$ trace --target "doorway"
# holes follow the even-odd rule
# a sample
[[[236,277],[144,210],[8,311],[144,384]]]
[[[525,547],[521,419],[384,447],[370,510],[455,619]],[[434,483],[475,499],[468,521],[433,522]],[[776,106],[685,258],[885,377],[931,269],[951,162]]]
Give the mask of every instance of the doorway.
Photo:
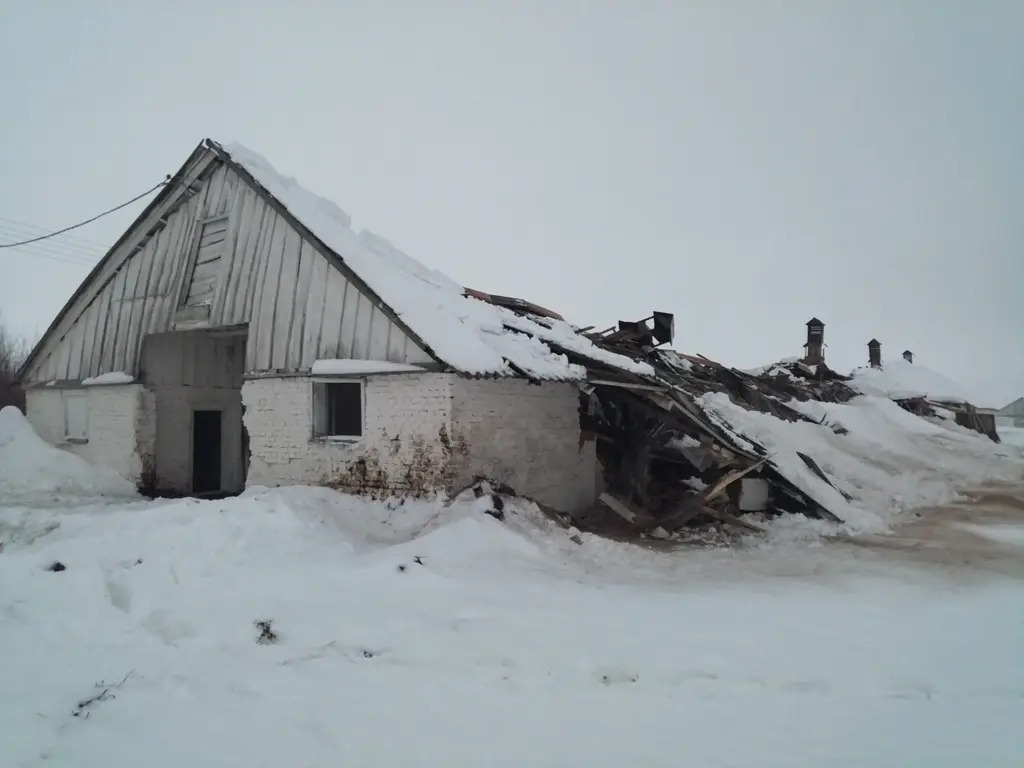
[[[192,492],[197,495],[202,494],[217,493],[221,491],[222,430],[223,410],[194,410],[192,430]]]
[[[160,495],[230,495],[243,491],[245,484],[245,454],[243,431],[241,391],[245,361],[246,337],[244,327],[153,333],[146,337],[143,349],[141,378],[153,395],[156,419],[154,442],[154,491]]]

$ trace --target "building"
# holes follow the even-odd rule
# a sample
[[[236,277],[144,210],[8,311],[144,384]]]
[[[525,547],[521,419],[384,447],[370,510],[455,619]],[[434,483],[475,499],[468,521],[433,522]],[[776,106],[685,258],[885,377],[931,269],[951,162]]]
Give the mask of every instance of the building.
[[[27,392],[27,417],[42,437],[157,492],[204,495],[237,492],[250,485],[322,484],[349,491],[386,494],[449,491],[486,475],[559,510],[572,511],[590,506],[597,492],[598,472],[594,441],[580,432],[579,405],[588,360],[606,370],[644,374],[648,365],[596,346],[551,312],[515,312],[483,294],[472,294],[368,232],[355,234],[344,211],[277,173],[263,158],[242,147],[205,140],[83,282],[44,335],[18,375]]]
[[[997,422],[1000,426],[1024,428],[1024,397],[1015,400],[997,411],[995,415]]]

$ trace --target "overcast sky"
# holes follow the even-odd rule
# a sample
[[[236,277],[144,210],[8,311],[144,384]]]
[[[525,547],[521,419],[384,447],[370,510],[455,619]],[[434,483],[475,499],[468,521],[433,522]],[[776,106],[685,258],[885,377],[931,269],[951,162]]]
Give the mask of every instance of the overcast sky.
[[[421,261],[474,288],[530,298],[585,326],[641,318],[655,309],[676,313],[677,347],[744,368],[801,353],[806,321],[814,314],[826,322],[827,360],[841,371],[866,362],[868,339],[880,338],[886,358],[912,348],[921,362],[985,393],[980,396],[998,405],[1024,393],[1024,2],[677,0],[451,2],[447,0],[115,1],[0,0],[0,243],[75,222],[129,199],[177,169],[201,138],[242,142],[352,215],[355,228],[370,228]],[[0,250],[0,311],[20,333],[42,333],[101,253],[144,206],[139,204],[42,246]]]

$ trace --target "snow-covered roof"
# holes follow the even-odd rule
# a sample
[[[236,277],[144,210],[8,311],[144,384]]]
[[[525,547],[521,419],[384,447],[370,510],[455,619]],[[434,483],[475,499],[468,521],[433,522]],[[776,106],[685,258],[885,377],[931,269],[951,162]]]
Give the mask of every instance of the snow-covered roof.
[[[365,230],[357,234],[351,227],[351,218],[335,204],[301,187],[295,179],[279,174],[265,158],[239,144],[222,145],[211,141],[210,145],[242,168],[317,238],[333,251],[443,363],[462,373],[477,376],[513,376],[525,374],[533,378],[552,380],[584,380],[585,370],[551,348],[551,344],[590,360],[637,374],[653,376],[655,371],[648,364],[599,348],[564,321],[548,318],[534,320],[501,307],[464,295],[465,289],[442,273],[422,265],[383,238]]]
[[[925,398],[937,402],[979,404],[963,386],[954,382],[942,374],[921,365],[900,358],[883,362],[883,368],[861,367],[852,372],[852,379],[849,383],[856,390],[864,394],[883,396],[893,399]]]

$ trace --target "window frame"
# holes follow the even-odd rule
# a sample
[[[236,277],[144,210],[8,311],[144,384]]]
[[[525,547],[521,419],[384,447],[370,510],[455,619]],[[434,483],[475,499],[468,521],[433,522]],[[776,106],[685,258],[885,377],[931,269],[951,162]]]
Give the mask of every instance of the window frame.
[[[88,444],[89,432],[89,416],[88,393],[83,390],[65,390],[61,392],[63,425],[63,442],[73,444]],[[83,427],[81,436],[71,434],[68,404],[72,401],[82,402],[83,411]]]
[[[211,224],[223,221],[225,225],[225,243],[230,232],[231,217],[229,213],[215,215],[200,219],[196,223],[196,229],[190,245],[188,267],[184,275],[184,279],[179,291],[177,306],[177,311],[197,310],[203,307],[211,307],[216,300],[220,287],[220,277],[215,281],[213,294],[210,301],[191,306],[187,302],[198,261],[205,228]],[[227,251],[220,253],[218,259],[223,260]]]
[[[313,380],[311,386],[311,440],[315,442],[342,443],[358,443],[364,439],[366,430],[366,381],[362,378],[319,378]],[[329,397],[330,387],[337,385],[358,387],[359,407],[359,435],[329,434]]]

